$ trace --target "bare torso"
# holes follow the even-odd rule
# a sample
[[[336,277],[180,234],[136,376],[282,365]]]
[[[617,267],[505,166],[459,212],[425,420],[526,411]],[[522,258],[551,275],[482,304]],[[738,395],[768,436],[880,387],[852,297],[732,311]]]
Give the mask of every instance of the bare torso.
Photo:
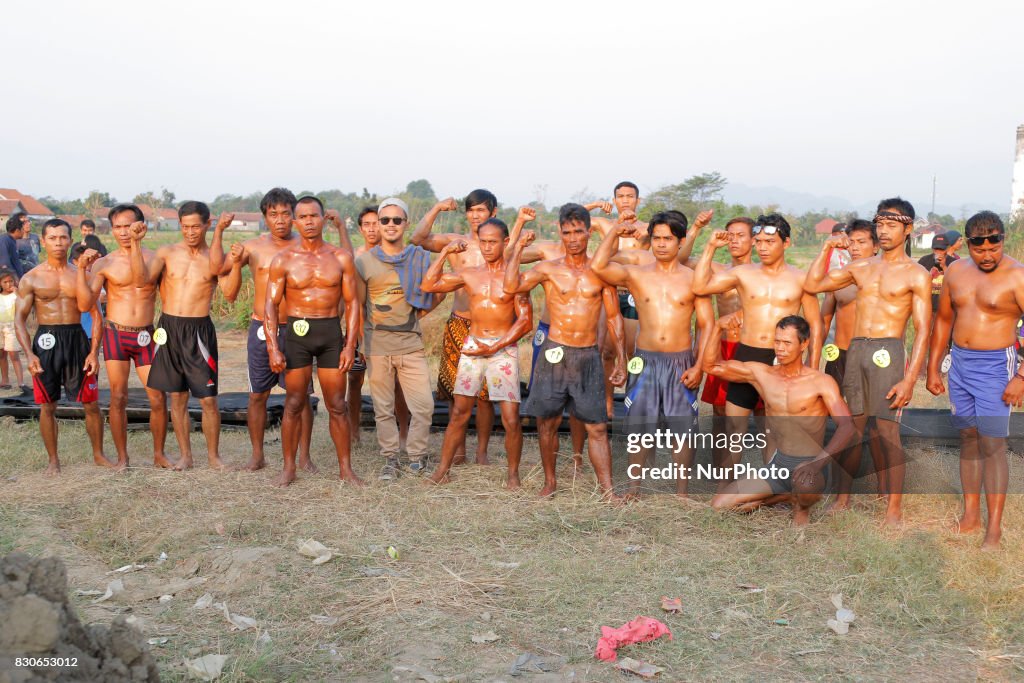
[[[23,277],[32,287],[35,314],[40,325],[64,325],[81,323],[81,314],[78,308],[76,291],[77,283],[77,268],[69,263],[63,268],[55,268],[47,262],[34,268]]]
[[[856,308],[857,288],[854,284],[833,292],[836,302],[834,318],[836,327],[835,338],[835,343],[839,348],[844,350],[848,349],[854,333],[856,318]]]
[[[852,262],[848,267],[857,285],[855,337],[880,338],[903,338],[907,322],[912,313],[914,287],[922,284],[930,289],[930,275],[922,266],[908,257],[892,263],[886,262],[880,255]]]
[[[459,291],[464,292],[468,300],[471,322],[469,334],[479,338],[493,338],[503,336],[511,327],[516,319],[515,297],[527,295],[505,294],[502,285],[504,269],[493,271],[485,266],[463,270],[462,274],[465,284]]]
[[[254,296],[252,318],[263,321],[265,312],[266,293],[271,261],[282,251],[298,243],[300,239],[294,232],[289,240],[277,241],[269,234],[248,240],[243,243],[246,259],[253,277],[254,287]],[[286,301],[282,300],[279,310],[279,319],[287,315]]]
[[[739,341],[748,346],[760,348],[770,348],[773,344],[776,324],[783,317],[796,314],[800,311],[803,294],[804,271],[788,265],[776,272],[769,271],[758,264],[744,264],[733,268],[738,280],[738,298],[743,311],[743,323]]]
[[[1016,342],[1017,324],[1022,312],[1021,304],[1024,300],[1024,265],[1005,255],[995,270],[989,273],[982,272],[970,258],[962,259],[949,266],[943,283],[948,289],[955,316],[953,327],[953,343],[962,348],[980,350],[996,350],[1011,346]]]
[[[123,249],[119,249],[96,261],[92,268],[92,276],[101,278],[107,295],[106,318],[116,324],[132,327],[144,327],[153,324],[156,296],[156,282],[137,287],[131,269],[130,252]],[[154,257],[154,251],[143,248],[143,258],[148,267]]]
[[[199,249],[194,250],[181,243],[159,249],[156,256],[164,258],[164,265],[159,284],[162,311],[170,315],[185,317],[204,317],[209,315],[213,292],[218,280],[210,269],[208,248],[204,245]]]
[[[342,281],[345,269],[344,262],[352,260],[347,251],[322,243],[316,250],[310,251],[296,245],[279,253],[285,271],[284,306],[289,316],[301,318],[330,318],[339,316],[343,294]]]
[[[479,243],[474,235],[465,237],[466,250],[462,252],[449,254],[449,260],[452,270],[458,270],[478,268],[484,265],[485,261],[479,247]],[[463,287],[454,292],[453,299],[452,312],[464,318],[470,318],[470,297]],[[499,275],[499,290],[501,289]]]
[[[543,282],[547,307],[552,315],[548,337],[553,341],[573,347],[586,347],[596,345],[603,304],[603,291],[606,286],[591,269],[588,261],[578,268],[568,265],[563,257],[552,261],[546,261],[537,267],[546,269],[547,278]]]
[[[794,376],[787,376],[784,366],[770,366],[748,363],[755,372],[755,385],[764,399],[767,422],[767,428],[772,434],[774,446],[787,455],[803,457],[820,455],[824,438],[828,408],[821,395],[821,385],[830,379],[822,373],[805,366],[800,366],[800,372]]]
[[[636,344],[637,348],[658,352],[677,352],[691,348],[691,322],[693,317],[696,297],[692,290],[693,272],[690,268],[673,262],[671,269],[660,268],[654,260],[645,265],[628,268],[629,279],[627,285],[634,298],[640,324]]]

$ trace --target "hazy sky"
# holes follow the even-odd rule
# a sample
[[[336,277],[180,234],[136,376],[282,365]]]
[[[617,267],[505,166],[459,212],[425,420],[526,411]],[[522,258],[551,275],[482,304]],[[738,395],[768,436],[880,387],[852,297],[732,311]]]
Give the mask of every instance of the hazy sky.
[[[939,204],[983,203],[1001,212],[1008,210],[1016,126],[1024,122],[1024,1],[972,2],[803,1],[690,3],[606,2],[251,2],[18,2],[4,5],[5,70],[0,138],[1,184],[38,196],[76,197],[98,188],[123,199],[164,185],[183,199],[265,190],[278,183],[292,188],[391,191],[424,176],[442,197],[485,185],[509,205],[535,199],[537,185],[547,185],[547,203],[561,203],[584,188],[606,197],[617,180],[631,177],[646,191],[713,169],[735,182],[867,201],[899,193],[925,208],[937,174]]]

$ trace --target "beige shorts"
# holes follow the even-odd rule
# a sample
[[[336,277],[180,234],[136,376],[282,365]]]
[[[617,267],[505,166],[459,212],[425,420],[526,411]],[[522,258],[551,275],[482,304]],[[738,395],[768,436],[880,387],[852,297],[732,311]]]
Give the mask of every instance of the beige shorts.
[[[477,347],[477,339],[469,335],[464,343],[455,380],[453,395],[477,396],[485,383],[491,400],[495,402],[505,401],[520,402],[519,366],[518,348],[514,344],[504,348],[490,356],[470,356],[465,354],[465,350],[471,350]],[[493,344],[498,338],[479,339],[482,344]]]
[[[14,323],[11,322],[7,323],[0,323],[0,338],[2,338],[2,350],[6,352],[16,352],[20,350],[16,337]]]

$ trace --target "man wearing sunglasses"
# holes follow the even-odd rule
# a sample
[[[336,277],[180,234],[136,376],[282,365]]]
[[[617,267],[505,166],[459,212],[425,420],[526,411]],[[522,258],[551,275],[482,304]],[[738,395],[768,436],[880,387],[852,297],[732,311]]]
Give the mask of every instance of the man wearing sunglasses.
[[[428,437],[434,409],[422,333],[419,322],[421,315],[433,309],[443,297],[423,292],[421,285],[430,264],[429,253],[421,247],[404,244],[405,228],[408,224],[408,206],[399,198],[388,198],[378,208],[381,243],[356,258],[358,296],[364,307],[364,330],[363,347],[367,363],[368,380],[375,415],[377,438],[385,463],[378,478],[389,482],[400,475],[400,437],[395,408],[395,388],[397,379],[411,416],[406,446],[410,461],[409,470],[415,474],[424,474],[428,464]]]
[[[982,548],[988,550],[999,549],[1001,536],[1001,521],[1007,491],[1008,467],[1006,447],[1011,409],[1024,405],[1024,374],[1018,369],[1015,345],[1016,325],[1024,311],[1024,266],[1003,253],[1005,229],[1001,219],[994,212],[982,211],[966,221],[965,232],[970,257],[949,265],[940,296],[938,315],[930,346],[927,388],[936,396],[944,391],[940,367],[952,332],[953,343],[948,378],[954,425],[959,429],[961,441],[960,470],[964,495],[964,510],[956,529],[962,534],[981,529],[981,489],[985,488],[988,516]]]
[[[455,233],[431,234],[434,222],[441,213],[457,210],[458,206],[454,198],[448,198],[437,203],[422,219],[410,238],[411,244],[439,254],[448,244],[458,241],[466,243],[466,249],[457,253],[449,253],[448,261],[454,270],[483,267],[485,261],[480,249],[478,231],[481,224],[496,216],[498,204],[496,196],[486,189],[475,189],[464,199],[466,217],[470,230],[470,235]],[[439,395],[448,402],[450,415],[454,408],[454,388],[463,346],[469,334],[470,325],[469,296],[463,287],[455,291],[451,314],[445,326],[437,386]],[[494,408],[489,399],[487,386],[483,385],[476,403],[477,464],[488,464],[487,448],[494,421]],[[465,460],[465,436],[456,450],[454,465],[463,464]]]
[[[828,240],[808,271],[804,289],[811,294],[838,290],[854,283],[858,287],[854,336],[849,346],[842,389],[859,434],[863,435],[870,418],[870,439],[880,440],[884,469],[877,468],[878,489],[888,500],[885,525],[896,525],[902,522],[902,494],[905,464],[899,428],[900,411],[911,401],[916,379],[924,363],[931,318],[929,273],[905,253],[904,245],[913,228],[914,208],[909,202],[897,197],[880,202],[874,219],[881,255],[872,258],[857,260],[838,270],[827,270]],[[908,320],[913,317],[915,337],[909,365],[905,362],[904,339]]]
[[[714,272],[713,267],[714,254],[719,248],[731,245],[732,239],[727,231],[717,231],[710,239],[696,266],[693,288],[698,295],[722,294],[735,289],[739,295],[742,327],[733,359],[742,362],[756,362],[771,366],[775,360],[774,344],[776,325],[782,318],[802,313],[810,327],[810,341],[808,346],[809,366],[817,369],[823,336],[819,305],[816,297],[803,291],[805,272],[786,263],[785,251],[790,245],[790,226],[783,216],[777,214],[759,215],[751,230],[760,264],[742,264]],[[751,383],[730,381],[727,389],[725,412],[729,434],[745,432],[748,418],[761,399],[757,389]],[[724,466],[734,465],[741,454],[724,454]]]

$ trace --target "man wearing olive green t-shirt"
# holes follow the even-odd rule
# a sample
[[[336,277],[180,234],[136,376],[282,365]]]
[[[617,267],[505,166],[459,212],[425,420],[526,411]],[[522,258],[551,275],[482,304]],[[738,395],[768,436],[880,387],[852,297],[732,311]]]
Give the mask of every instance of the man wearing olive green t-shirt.
[[[434,406],[419,317],[436,306],[437,298],[420,290],[420,286],[430,262],[429,254],[423,248],[404,244],[404,234],[408,221],[408,209],[402,200],[391,198],[381,203],[377,211],[382,242],[356,258],[359,295],[365,311],[363,350],[367,361],[369,386],[374,408],[379,446],[386,461],[380,476],[381,480],[391,480],[399,476],[399,433],[394,411],[396,375],[409,408],[411,419],[406,445],[410,460],[409,468],[412,473],[424,473],[427,466],[427,447]]]

